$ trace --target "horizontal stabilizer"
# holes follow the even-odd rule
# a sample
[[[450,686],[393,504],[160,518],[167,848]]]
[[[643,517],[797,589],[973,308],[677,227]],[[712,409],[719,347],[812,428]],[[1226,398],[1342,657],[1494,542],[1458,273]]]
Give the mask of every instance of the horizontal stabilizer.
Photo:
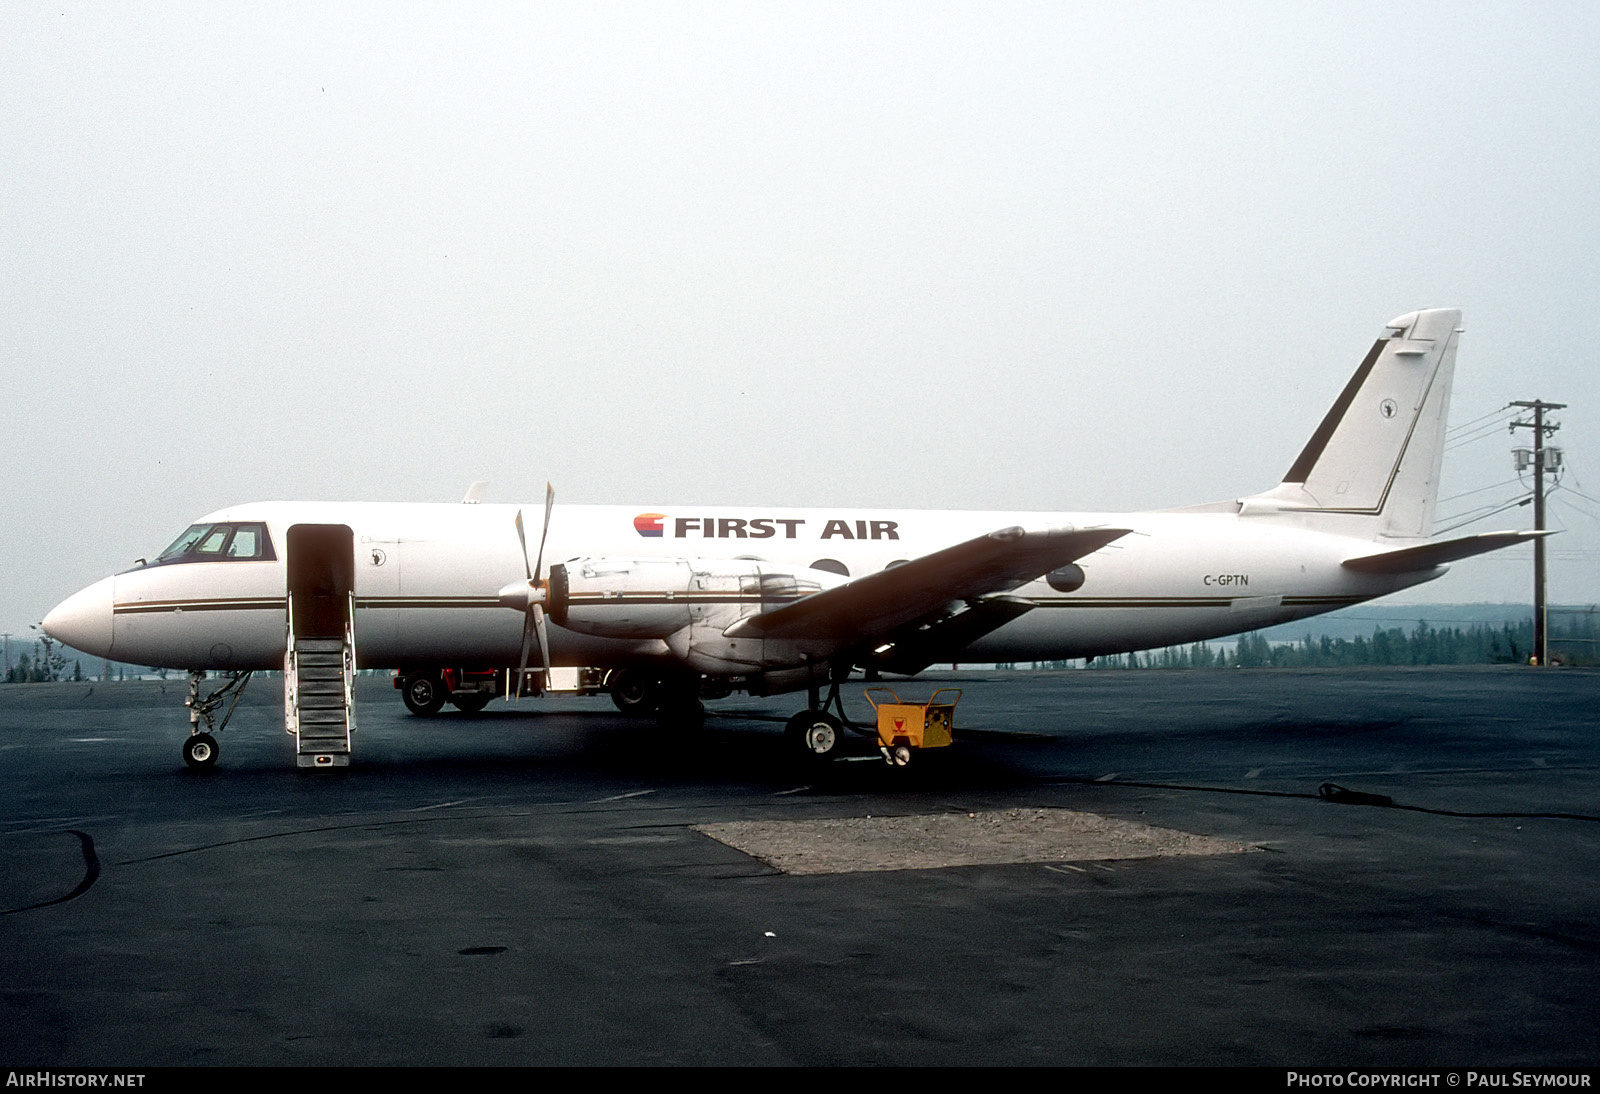
[[[1463,559],[1551,535],[1555,531],[1500,531],[1480,534],[1346,559],[1341,563],[1344,567],[1366,573],[1393,574],[1423,571]]]
[[[839,638],[865,639],[884,635],[941,610],[951,602],[1008,591],[1087,555],[1130,532],[1125,528],[1057,529],[1031,532],[1015,527],[996,531],[806,597],[794,603],[741,620],[724,633],[729,637],[796,639]]]

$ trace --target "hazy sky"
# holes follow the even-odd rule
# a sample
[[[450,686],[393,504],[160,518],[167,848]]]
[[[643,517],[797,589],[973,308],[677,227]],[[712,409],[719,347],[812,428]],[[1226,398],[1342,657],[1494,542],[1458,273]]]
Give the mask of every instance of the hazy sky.
[[[1594,348],[1600,268],[1600,6],[1592,3],[643,4],[12,3],[0,7],[0,363],[4,384],[0,629],[21,633],[67,593],[162,547],[197,516],[230,503],[271,498],[457,500],[472,479],[492,480],[487,500],[539,500],[548,478],[564,502],[1130,510],[1233,497],[1276,483],[1387,319],[1423,306],[1466,310],[1452,422],[1487,416],[1514,398],[1562,401],[1568,491],[1554,503],[1553,599],[1600,600],[1600,389]],[[1504,427],[1449,453],[1445,480],[1443,515],[1517,494]],[[1528,598],[1531,569],[1525,549],[1462,565],[1419,597],[1454,601]],[[1466,529],[1530,526],[1520,508]]]

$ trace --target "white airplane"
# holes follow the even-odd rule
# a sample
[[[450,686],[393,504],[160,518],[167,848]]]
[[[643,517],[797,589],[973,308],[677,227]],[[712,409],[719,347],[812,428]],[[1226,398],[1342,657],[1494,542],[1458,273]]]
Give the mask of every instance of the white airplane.
[[[42,623],[50,635],[83,652],[126,662],[190,670],[190,730],[183,756],[194,767],[216,762],[215,713],[257,669],[285,670],[285,717],[303,767],[348,764],[353,668],[392,668],[408,707],[431,715],[447,700],[473,711],[495,696],[549,687],[553,668],[580,666],[601,670],[619,708],[694,717],[702,697],[808,691],[808,705],[790,721],[790,736],[805,756],[837,756],[845,723],[837,685],[857,669],[913,674],[934,663],[1067,659],[1189,643],[1288,622],[1378,597],[1441,576],[1451,562],[1537,536],[1510,530],[1430,542],[1461,313],[1446,308],[1409,313],[1389,322],[1279,485],[1249,497],[1179,509],[1130,514],[684,507],[546,506],[536,558],[530,560],[522,510],[511,505],[272,502],[234,506],[202,517],[158,556],[69,596]],[[207,670],[220,670],[226,682],[207,696],[198,690]],[[907,742],[879,739],[887,758],[904,763]]]

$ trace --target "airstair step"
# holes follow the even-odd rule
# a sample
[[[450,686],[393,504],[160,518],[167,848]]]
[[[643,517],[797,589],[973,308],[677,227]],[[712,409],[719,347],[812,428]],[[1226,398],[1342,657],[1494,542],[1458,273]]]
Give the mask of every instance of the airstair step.
[[[302,694],[312,693],[325,694],[344,694],[344,681],[341,675],[333,677],[315,678],[307,679],[302,677],[299,683],[299,687]]]

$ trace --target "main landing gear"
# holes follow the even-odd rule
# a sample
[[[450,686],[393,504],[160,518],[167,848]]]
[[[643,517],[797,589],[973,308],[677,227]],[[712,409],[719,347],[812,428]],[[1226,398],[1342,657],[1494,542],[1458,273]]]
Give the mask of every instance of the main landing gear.
[[[191,670],[188,674],[188,693],[184,701],[189,710],[190,734],[183,744],[182,754],[186,765],[191,769],[208,770],[215,766],[220,748],[213,733],[219,733],[226,728],[252,675],[252,671],[223,672],[224,683],[204,696],[200,692],[200,683],[207,676],[204,670]],[[226,701],[228,705],[218,725],[216,712]],[[203,720],[205,729],[200,728]]]
[[[699,728],[705,714],[701,698],[722,698],[731,692],[726,684],[705,680],[697,674],[684,672],[662,674],[645,669],[619,668],[609,672],[604,683],[615,706],[621,713],[632,716],[655,715],[662,728]]]
[[[849,674],[833,676],[826,701],[819,701],[819,687],[813,683],[808,691],[812,708],[795,714],[786,725],[786,738],[792,753],[813,764],[832,760],[842,755],[844,729],[874,738],[884,762],[894,767],[906,767],[914,756],[926,750],[947,747],[952,743],[953,713],[962,691],[954,688],[938,689],[926,703],[905,703],[887,687],[877,686],[867,689],[866,696],[876,715],[876,726],[872,729],[851,724],[844,711],[838,690]],[[837,716],[829,712],[830,707],[837,711]]]
[[[799,712],[788,720],[785,731],[785,738],[789,753],[809,765],[822,765],[845,754],[846,731],[866,735],[866,730],[851,723],[845,714],[839,688],[850,676],[847,668],[841,672],[837,669],[829,673],[829,689],[824,699],[819,681],[813,680],[808,686],[808,709]]]
[[[606,679],[606,685],[614,705],[622,714],[643,716],[655,713],[661,705],[663,694],[662,681],[656,676],[640,669],[619,668],[611,670]]]
[[[836,758],[842,754],[845,730],[843,721],[823,710],[809,709],[795,714],[786,724],[785,735],[791,752],[807,763],[822,763]]]

